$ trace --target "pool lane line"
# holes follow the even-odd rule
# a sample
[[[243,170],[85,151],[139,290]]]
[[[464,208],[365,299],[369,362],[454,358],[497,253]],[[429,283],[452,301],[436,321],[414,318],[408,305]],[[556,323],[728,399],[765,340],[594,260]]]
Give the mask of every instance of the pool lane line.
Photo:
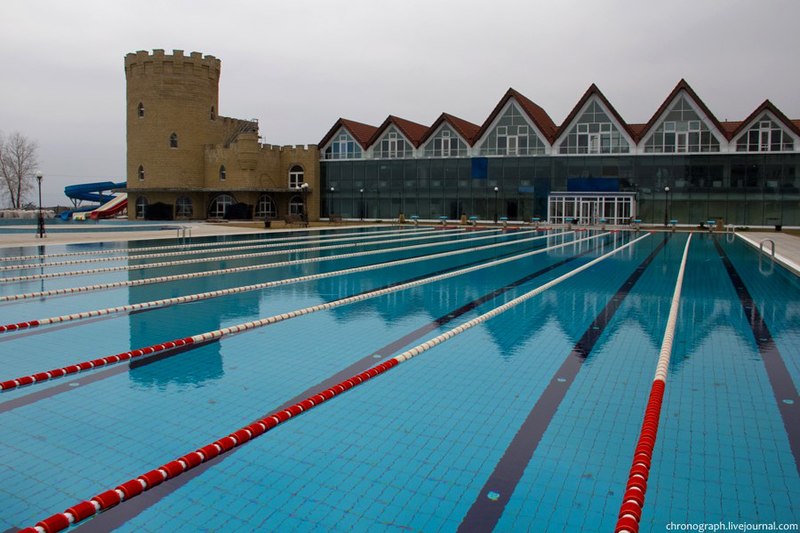
[[[294,241],[306,241],[314,239],[330,239],[345,236],[345,232],[340,233],[283,237],[274,236],[261,239],[248,239],[222,240],[206,242],[133,248],[132,247],[112,248],[71,252],[66,252],[21,256],[8,256],[0,257],[0,262],[38,260],[46,258],[78,257],[80,256],[99,255],[111,253],[121,253],[148,252],[165,250],[188,249],[229,245],[235,245],[241,242],[270,242],[274,243],[283,242],[288,243]],[[421,226],[416,228],[382,230],[373,232],[368,232],[369,235],[398,234],[405,232],[424,232],[433,231],[434,227],[426,226]],[[364,235],[368,233],[347,230],[353,235]],[[242,234],[237,237],[246,236],[251,234]]]
[[[663,399],[677,322],[684,276],[692,237],[691,232],[687,239],[675,284],[667,321],[656,367],[656,371],[651,387],[639,436],[637,441],[624,495],[614,533],[638,533],[642,513],[653,452],[656,441]]]
[[[397,351],[420,338],[424,335],[441,327],[490,300],[536,278],[595,251],[599,245],[595,246],[547,266],[481,296],[441,316],[366,356],[286,402],[281,408],[287,407],[305,398],[317,390],[331,386],[368,368],[375,360]],[[193,344],[163,352],[143,359],[131,361],[127,367],[115,366],[84,375],[79,382],[71,381],[40,390],[0,403],[0,414],[74,389],[78,385],[82,386],[124,373],[131,369],[139,367],[203,346],[205,344]],[[433,273],[434,275],[451,271],[456,269],[447,268]],[[420,276],[407,281],[424,278]],[[573,244],[580,241],[573,241],[566,244]],[[397,285],[397,282],[386,287]]]
[[[579,242],[604,236],[604,235],[593,236],[496,260],[397,285],[291,311],[268,317],[157,344],[62,367],[0,382],[0,393],[35,384],[42,383],[82,372],[112,365],[167,351],[189,345],[208,342],[245,331],[262,327],[319,311],[331,309],[419,286],[447,279],[547,252]]]
[[[262,264],[203,271],[122,281],[59,289],[54,289],[11,295],[0,296],[0,303],[12,302],[20,300],[56,296],[125,287],[131,287],[159,283],[260,270],[345,259],[388,253],[400,252],[453,244],[459,244],[493,238],[498,239],[506,235],[491,235],[453,241],[418,244],[414,245],[334,255],[288,260]],[[569,231],[550,234],[545,236],[567,235],[574,232]],[[517,236],[524,233],[539,233],[535,231],[516,232]]]
[[[466,532],[477,531],[490,531],[495,527],[550,423],[584,362],[623,302],[648,267],[665,246],[668,238],[666,234],[665,237],[629,276],[609,299],[607,303],[575,344],[538,399],[509,444],[459,525],[458,531]]]
[[[61,513],[55,514],[39,522],[33,527],[22,529],[23,533],[38,532],[55,533],[131,499],[160,484],[198,466],[202,463],[223,454],[260,436],[282,423],[331,399],[415,357],[448,340],[505,312],[555,286],[651,235],[647,233],[568,272],[542,285],[452,329],[428,340],[367,370],[285,409],[278,411],[213,442],[93,497],[78,503]]]
[[[320,239],[311,239],[300,242],[283,243],[269,242],[252,244],[253,241],[246,241],[241,245],[193,250],[122,256],[100,257],[38,263],[31,263],[0,266],[0,272],[67,266],[91,263],[114,262],[194,255],[259,249],[284,247],[311,244],[324,244],[351,241],[367,241],[390,237],[393,242],[402,242],[415,239],[405,239],[407,232],[396,232],[390,235],[381,234],[376,236],[372,235],[355,234],[351,236],[338,236],[324,240]],[[432,239],[442,235],[444,233],[431,231],[413,235],[418,235],[418,239],[428,238]],[[454,229],[446,231],[445,236],[456,234],[467,234],[463,230]],[[305,249],[299,248],[292,250],[282,250],[294,253]],[[491,229],[486,231],[498,233],[501,229]],[[372,244],[367,242],[359,244],[364,245]]]
[[[308,388],[280,405],[276,410],[284,410],[321,390],[331,387],[353,375],[363,372],[380,359],[398,351],[430,332],[447,324],[480,305],[510,290],[597,250],[598,244],[591,248],[556,262],[490,292],[454,310],[443,315],[361,358],[333,375]],[[128,506],[115,507],[97,516],[81,527],[85,531],[103,533],[119,527],[207,470],[222,461],[223,457],[217,457],[200,465],[179,478],[145,493]],[[87,376],[92,382],[128,371],[122,367],[113,367]],[[47,392],[61,387],[61,393],[75,388],[68,386],[70,382],[29,394],[11,401],[19,401],[34,395],[50,396]],[[151,358],[140,360],[140,364],[146,364]],[[81,380],[81,385],[90,384],[89,380]],[[178,352],[173,351],[164,356],[170,356]],[[271,411],[258,418],[267,416]],[[4,404],[0,404],[1,411]]]
[[[758,351],[765,368],[787,435],[797,471],[800,475],[800,397],[797,392],[797,388],[787,368],[783,357],[767,325],[745,283],[717,239],[714,237],[714,245],[740,301],[745,316],[751,329]]]
[[[442,258],[454,255],[458,255],[529,242],[545,238],[545,235],[528,238],[507,241],[466,249],[416,256],[410,258],[367,265],[334,271],[277,280],[248,285],[150,301],[79,312],[58,316],[17,322],[0,326],[0,334],[31,329],[46,325],[56,324],[114,314],[138,312],[175,305],[200,301],[232,294],[236,294],[291,284],[317,280],[337,276],[399,266],[406,264]]]
[[[390,239],[375,241],[367,243],[348,243],[329,246],[318,246],[281,250],[272,250],[254,253],[209,257],[139,264],[135,265],[125,265],[109,267],[102,267],[83,270],[65,271],[4,277],[0,277],[0,283],[6,283],[38,280],[106,273],[140,271],[158,268],[191,265],[202,263],[243,260],[280,255],[286,254],[288,255],[333,250],[345,248],[352,248],[358,246],[372,246],[422,240],[441,239],[441,233],[432,233],[400,239]],[[506,236],[492,231],[492,237]],[[460,241],[442,241],[446,244]]]

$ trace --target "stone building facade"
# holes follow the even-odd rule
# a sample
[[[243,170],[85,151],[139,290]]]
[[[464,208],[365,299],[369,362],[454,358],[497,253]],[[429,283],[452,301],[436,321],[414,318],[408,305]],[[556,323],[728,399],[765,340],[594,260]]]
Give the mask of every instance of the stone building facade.
[[[154,50],[152,54],[145,51],[127,54],[125,58],[127,133],[127,177],[128,211],[130,219],[156,218],[167,219],[279,218],[307,213],[310,220],[319,219],[319,152],[316,145],[278,146],[260,143],[258,121],[224,117],[219,114],[219,82],[221,63],[219,59],[196,52],[186,55],[179,49],[168,55],[162,50]]]

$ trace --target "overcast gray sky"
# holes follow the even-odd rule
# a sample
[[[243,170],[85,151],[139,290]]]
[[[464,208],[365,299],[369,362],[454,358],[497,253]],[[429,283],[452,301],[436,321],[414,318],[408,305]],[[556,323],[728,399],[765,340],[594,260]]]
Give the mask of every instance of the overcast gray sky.
[[[605,0],[487,1],[460,0],[218,1],[1,0],[0,5],[0,46],[4,53],[0,81],[0,132],[20,131],[39,143],[46,204],[67,204],[64,185],[104,180],[125,181],[125,85],[123,64],[125,53],[156,48],[213,54],[222,60],[219,113],[226,116],[259,119],[263,140],[275,144],[317,143],[340,116],[377,126],[391,113],[429,126],[443,110],[480,125],[510,86],[543,107],[559,125],[591,83],[595,82],[628,123],[646,122],[679,80],[684,77],[720,120],[742,120],[767,97],[792,119],[800,118],[799,0]]]

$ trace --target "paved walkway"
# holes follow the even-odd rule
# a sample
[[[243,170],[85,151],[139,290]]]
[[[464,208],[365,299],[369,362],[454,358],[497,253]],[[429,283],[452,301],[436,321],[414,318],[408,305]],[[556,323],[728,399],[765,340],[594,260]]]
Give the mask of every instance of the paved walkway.
[[[758,250],[762,242],[768,239],[774,242],[775,260],[796,274],[800,277],[800,237],[784,233],[776,232],[737,232],[737,234],[746,242]],[[763,246],[764,252],[768,254],[772,252],[770,242],[765,242]]]

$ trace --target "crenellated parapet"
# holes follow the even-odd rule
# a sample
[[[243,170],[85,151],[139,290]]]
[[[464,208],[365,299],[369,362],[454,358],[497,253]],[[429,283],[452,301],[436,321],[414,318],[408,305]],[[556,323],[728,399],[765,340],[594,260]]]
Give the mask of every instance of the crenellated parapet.
[[[221,68],[221,61],[212,55],[204,55],[199,52],[192,52],[187,56],[183,50],[173,50],[173,54],[166,54],[163,49],[154,49],[152,54],[146,51],[138,51],[134,53],[130,53],[125,56],[125,72],[128,79],[133,76],[149,74],[180,73],[204,78],[219,79]]]

